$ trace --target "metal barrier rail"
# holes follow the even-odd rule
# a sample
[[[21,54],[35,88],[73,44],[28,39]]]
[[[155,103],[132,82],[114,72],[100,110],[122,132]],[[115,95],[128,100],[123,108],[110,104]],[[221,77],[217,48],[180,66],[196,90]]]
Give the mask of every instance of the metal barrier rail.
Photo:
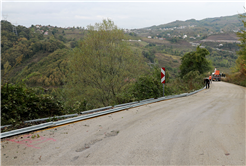
[[[131,108],[136,107],[143,105],[161,101],[169,99],[183,97],[192,95],[204,89],[205,89],[205,87],[203,88],[190,93],[186,93],[178,95],[162,97],[155,99],[151,98],[153,99],[142,100],[141,102],[133,102],[130,104],[128,103],[122,104],[122,107],[117,107],[112,109],[108,109],[113,107],[112,106],[104,107],[103,106],[104,109],[101,108],[88,111],[85,112],[89,113],[93,113],[76,117],[53,122],[44,123],[37,125],[32,126],[6,132],[1,133],[1,138],[3,138],[15,135],[37,130],[49,127],[52,127],[57,126],[82,120],[91,118],[108,114]],[[99,112],[97,111],[101,110],[105,110],[105,108],[108,110]]]
[[[24,121],[24,123],[28,123],[42,121],[51,119],[55,119],[58,118],[56,119],[71,117],[77,116],[79,114],[71,114],[67,115],[57,116],[46,118],[44,118],[32,120]]]
[[[106,106],[108,107],[99,108],[87,111],[80,112],[82,113],[80,114],[84,114],[91,113],[104,110],[109,109],[113,108],[111,107],[113,106]]]
[[[126,103],[122,104],[114,105],[114,107],[119,107],[133,104],[140,102],[138,101],[134,102]]]
[[[77,116],[79,114],[69,114],[69,115],[55,116],[53,117],[43,118],[32,120],[24,121],[24,123],[38,122],[41,121],[49,120],[50,118],[50,120],[55,119],[59,119],[64,118]],[[1,128],[12,126],[13,125],[4,125],[6,126],[1,126]]]
[[[54,119],[58,119],[77,116],[80,114],[68,114],[70,115],[55,116],[53,117],[43,118],[32,120],[24,121],[24,123],[27,123],[36,122],[48,120],[50,119],[50,120]],[[81,112],[81,114],[85,114],[94,112],[99,111],[101,111],[107,109],[112,108],[112,106],[107,106],[109,107],[106,107],[95,109],[89,111],[85,111]],[[3,128],[8,127],[13,125],[4,125],[6,126],[1,126],[1,128]]]

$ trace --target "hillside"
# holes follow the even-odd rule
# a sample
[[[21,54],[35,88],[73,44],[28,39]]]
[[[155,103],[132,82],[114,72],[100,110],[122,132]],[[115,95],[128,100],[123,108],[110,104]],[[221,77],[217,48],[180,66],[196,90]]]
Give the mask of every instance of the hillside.
[[[65,84],[65,80],[68,69],[69,58],[70,52],[73,48],[77,47],[79,40],[83,40],[84,37],[88,30],[72,27],[74,28],[64,28],[51,26],[33,25],[29,28],[20,25],[16,27],[18,34],[14,34],[12,30],[13,25],[7,21],[1,21],[1,25],[2,31],[1,35],[2,39],[1,50],[1,72],[2,80],[7,80],[13,83],[20,82],[24,81],[27,85],[32,87],[39,86],[47,88],[54,88],[61,87]],[[147,43],[142,45],[143,41],[140,45],[132,45],[132,49],[142,49]],[[139,39],[139,37],[133,36],[126,34],[126,39],[130,37],[134,39]],[[146,57],[146,62],[149,62],[148,57]]]
[[[202,20],[198,20],[192,19],[184,21],[177,20],[173,22],[165,24],[157,25],[159,26],[154,26],[143,28],[143,30],[149,29],[153,30],[157,30],[165,28],[172,28],[176,27],[177,29],[196,28],[202,27],[203,28],[207,28],[210,30],[218,32],[222,29],[225,31],[229,31],[238,30],[238,29],[243,27],[243,24],[237,14],[232,16],[227,16],[211,18],[207,18]],[[184,27],[185,26],[187,27]]]
[[[133,50],[140,50],[148,63],[158,63],[160,67],[166,67],[170,73],[172,77],[178,76],[180,62],[180,58],[187,52],[194,51],[199,44],[209,50],[210,54],[207,58],[212,61],[214,67],[221,68],[228,72],[230,68],[234,65],[237,58],[236,51],[238,51],[238,47],[236,43],[213,43],[212,40],[225,40],[238,41],[237,33],[230,31],[242,25],[237,15],[224,17],[210,18],[199,20],[176,21],[166,24],[139,29],[135,29],[125,33],[127,39]],[[63,28],[52,26],[33,25],[29,28],[21,26],[17,26],[18,36],[13,33],[12,25],[7,21],[1,21],[2,32],[1,59],[1,67],[2,79],[6,71],[7,75],[6,78],[12,82],[16,82],[25,79],[26,83],[30,86],[57,87],[64,85],[64,80],[66,73],[66,68],[68,61],[69,51],[77,46],[79,40],[83,40],[88,30],[78,27]],[[22,64],[15,66],[18,61],[18,57]],[[14,68],[7,72],[12,67]],[[230,27],[228,32],[228,27]]]
[[[221,34],[217,34],[211,35],[206,38],[206,40],[232,40],[236,41],[240,38],[234,33],[223,33]]]

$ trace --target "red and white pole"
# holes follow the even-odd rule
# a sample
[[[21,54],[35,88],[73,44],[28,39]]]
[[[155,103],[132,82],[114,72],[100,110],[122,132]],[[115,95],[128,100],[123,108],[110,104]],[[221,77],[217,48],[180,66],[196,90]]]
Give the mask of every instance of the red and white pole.
[[[165,96],[164,91],[165,77],[165,68],[163,66],[161,69],[161,82],[163,85],[163,98]]]

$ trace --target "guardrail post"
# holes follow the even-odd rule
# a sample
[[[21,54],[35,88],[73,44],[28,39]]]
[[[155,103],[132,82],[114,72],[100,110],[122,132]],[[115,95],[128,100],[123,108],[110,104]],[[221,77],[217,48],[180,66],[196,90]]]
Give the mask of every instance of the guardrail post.
[[[165,96],[164,91],[164,83],[163,86],[163,98]]]

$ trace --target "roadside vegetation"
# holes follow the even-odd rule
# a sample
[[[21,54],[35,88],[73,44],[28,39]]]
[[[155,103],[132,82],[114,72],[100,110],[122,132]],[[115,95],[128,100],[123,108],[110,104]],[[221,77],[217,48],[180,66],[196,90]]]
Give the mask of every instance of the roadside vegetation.
[[[241,48],[239,49],[241,50],[237,51],[238,57],[236,61],[236,63],[233,69],[232,70],[233,74],[227,76],[225,80],[225,81],[236,84],[246,87],[246,32],[245,27],[246,29],[246,23],[245,18],[246,20],[246,15],[244,14],[245,15],[240,15],[240,17],[242,20],[244,27],[244,29],[240,30],[242,31],[237,33],[237,34],[240,39],[238,40],[242,42],[238,45]]]
[[[12,25],[6,21],[2,21],[2,43],[1,72],[2,76],[1,85],[1,117],[2,125],[11,124],[17,126],[28,120],[65,114],[75,113],[100,107],[119,104],[151,98],[157,98],[162,96],[162,88],[160,71],[160,67],[166,67],[166,74],[165,95],[172,95],[189,92],[199,89],[204,87],[203,79],[208,73],[212,71],[213,63],[209,58],[210,54],[209,49],[197,47],[189,47],[168,41],[166,44],[162,44],[149,42],[137,42],[142,39],[135,33],[126,33],[115,25],[113,21],[109,20],[103,20],[103,22],[90,26],[86,29],[77,27],[67,30],[56,27],[47,28],[42,26],[41,30],[49,30],[49,35],[44,35],[34,26],[27,28],[21,26],[17,26],[18,36],[12,32]]]

